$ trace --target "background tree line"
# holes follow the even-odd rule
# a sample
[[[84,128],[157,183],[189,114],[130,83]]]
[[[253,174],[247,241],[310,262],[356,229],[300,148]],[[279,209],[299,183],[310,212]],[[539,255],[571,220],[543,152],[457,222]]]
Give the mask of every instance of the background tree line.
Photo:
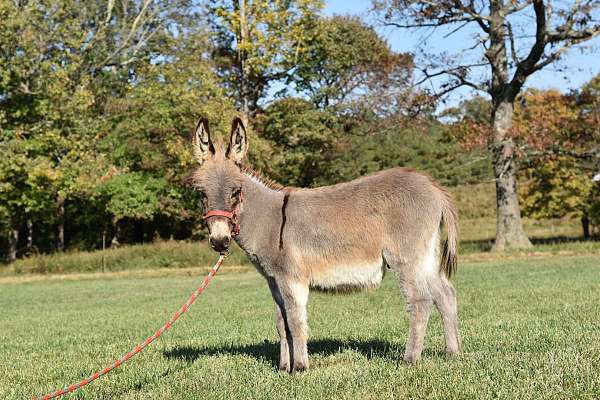
[[[9,261],[34,251],[48,252],[72,248],[91,249],[121,243],[139,243],[161,238],[201,238],[200,204],[195,193],[185,186],[185,178],[193,164],[187,140],[198,116],[207,116],[217,133],[226,132],[232,117],[240,112],[251,126],[251,162],[260,171],[285,185],[316,186],[351,179],[380,169],[403,165],[425,170],[447,186],[500,180],[495,149],[498,109],[507,105],[493,99],[503,82],[499,81],[491,100],[478,96],[440,114],[438,102],[447,91],[469,82],[469,68],[444,70],[451,79],[439,94],[423,88],[421,79],[433,79],[431,71],[424,74],[419,54],[395,53],[377,31],[357,17],[322,16],[322,1],[310,0],[256,2],[249,0],[164,1],[140,0],[77,1],[71,0],[0,1],[0,252]],[[599,123],[599,77],[572,93],[521,91],[522,83],[501,101],[509,102],[512,126],[503,128],[501,142],[509,145],[511,153],[502,157],[505,166],[522,184],[520,195],[524,213],[536,218],[579,217],[586,232],[600,219],[598,189],[590,179],[598,156]],[[448,2],[446,8],[428,9],[430,2],[374,2],[374,13],[400,26],[398,18],[408,18],[411,26],[460,22],[455,8],[490,30],[499,7],[517,7],[518,3],[483,2],[483,10],[470,3]],[[595,36],[595,4],[582,11],[561,14],[570,35],[554,36],[550,27],[544,41],[574,45]],[[506,23],[501,26],[494,45],[511,42]],[[543,49],[536,62],[560,57]],[[522,2],[523,9],[534,7],[537,14],[540,2]],[[515,64],[505,69],[521,72],[517,55]],[[515,75],[519,82],[534,70]]]

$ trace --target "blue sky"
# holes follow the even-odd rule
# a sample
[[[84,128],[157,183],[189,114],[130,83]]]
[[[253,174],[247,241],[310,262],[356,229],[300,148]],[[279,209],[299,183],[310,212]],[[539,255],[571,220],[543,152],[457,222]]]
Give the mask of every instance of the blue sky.
[[[570,50],[556,66],[549,66],[531,76],[527,82],[527,86],[545,89],[554,88],[564,91],[581,86],[595,75],[600,73],[600,36],[587,43],[591,45],[591,50],[583,52],[577,49]],[[422,34],[403,29],[377,28],[378,32],[387,39],[393,49],[400,52],[413,52]],[[340,14],[338,15],[353,14],[366,16],[371,4],[371,0],[326,0],[325,13],[329,15]],[[455,33],[447,38],[440,37],[432,50],[445,49],[451,52],[455,49],[459,49],[464,42],[470,40],[475,30]],[[454,103],[462,96],[467,95],[466,90],[455,94],[449,99],[450,103]]]

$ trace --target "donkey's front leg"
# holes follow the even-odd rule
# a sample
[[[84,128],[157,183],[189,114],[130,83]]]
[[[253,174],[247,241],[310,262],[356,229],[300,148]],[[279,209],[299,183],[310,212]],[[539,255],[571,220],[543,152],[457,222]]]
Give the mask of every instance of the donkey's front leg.
[[[275,305],[275,320],[276,326],[280,339],[280,348],[279,369],[282,371],[290,372],[290,351],[288,343],[288,336],[291,341],[291,335],[288,335],[288,330],[285,318],[285,314],[283,298],[273,278],[268,281]]]
[[[291,340],[288,340],[292,357],[291,372],[300,372],[308,369],[309,365],[307,345],[308,332],[307,315],[307,306],[309,290],[308,283],[288,278],[278,283],[279,288],[283,298],[285,320],[287,323],[288,335],[291,335]]]

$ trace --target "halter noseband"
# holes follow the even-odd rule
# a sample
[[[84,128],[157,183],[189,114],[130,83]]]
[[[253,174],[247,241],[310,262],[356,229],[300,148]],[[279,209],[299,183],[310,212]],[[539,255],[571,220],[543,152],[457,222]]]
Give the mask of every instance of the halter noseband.
[[[210,210],[203,214],[202,219],[207,220],[212,217],[219,216],[227,218],[231,222],[233,226],[232,237],[234,237],[238,235],[240,231],[240,225],[238,220],[238,216],[237,214],[242,203],[243,199],[243,192],[240,192],[239,200],[235,207],[232,211],[220,210]]]

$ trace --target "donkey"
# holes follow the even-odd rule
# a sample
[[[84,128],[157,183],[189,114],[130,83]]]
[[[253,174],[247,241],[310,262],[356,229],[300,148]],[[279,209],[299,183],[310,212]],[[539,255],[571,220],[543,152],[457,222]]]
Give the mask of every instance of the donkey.
[[[429,314],[434,303],[442,316],[447,354],[454,355],[460,352],[456,294],[449,278],[456,269],[458,216],[450,195],[429,177],[416,171],[400,168],[386,170],[345,183],[312,189],[283,187],[267,180],[242,163],[249,147],[246,130],[241,120],[237,118],[233,121],[229,143],[226,149],[222,141],[212,143],[207,119],[200,119],[192,141],[193,153],[198,165],[190,176],[191,184],[201,193],[211,248],[220,253],[227,252],[233,238],[267,281],[275,304],[276,327],[280,338],[280,370],[292,373],[309,369],[307,345],[307,305],[310,289],[341,290],[378,287],[387,268],[394,272],[408,305],[409,333],[404,359],[410,365],[420,360]],[[446,225],[447,235],[441,252],[441,227]]]

